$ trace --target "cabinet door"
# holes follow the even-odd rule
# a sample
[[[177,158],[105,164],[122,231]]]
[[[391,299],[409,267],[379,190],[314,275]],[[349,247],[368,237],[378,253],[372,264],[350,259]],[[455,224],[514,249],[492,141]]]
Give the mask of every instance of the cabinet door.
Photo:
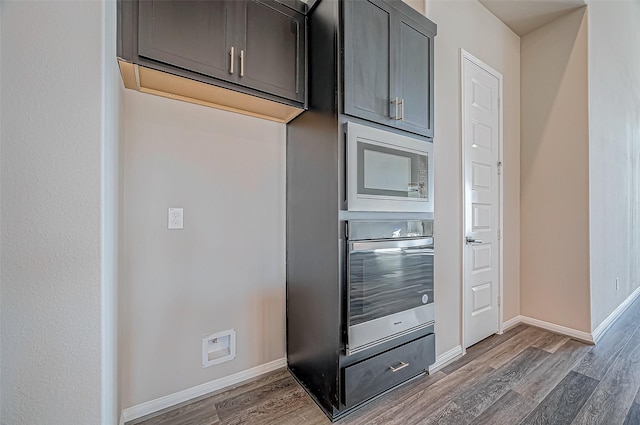
[[[395,79],[396,65],[391,47],[396,43],[394,34],[391,30],[392,24],[392,9],[390,5],[378,0],[343,1],[344,69],[344,113],[388,125],[393,123],[392,117],[395,112],[395,106],[392,102],[392,85]]]
[[[398,76],[398,96],[402,98],[401,119],[394,124],[399,128],[433,138],[433,33],[422,25],[398,12],[397,16],[396,27],[399,34],[397,47],[399,65]]]
[[[233,25],[236,17],[234,1],[143,0],[139,1],[139,19],[138,52],[139,56],[232,82],[234,76],[231,72],[231,48],[234,44]]]
[[[305,72],[305,16],[275,1],[260,1],[248,0],[238,3],[239,11],[239,49],[236,53],[239,65],[238,84],[293,100],[304,102]]]

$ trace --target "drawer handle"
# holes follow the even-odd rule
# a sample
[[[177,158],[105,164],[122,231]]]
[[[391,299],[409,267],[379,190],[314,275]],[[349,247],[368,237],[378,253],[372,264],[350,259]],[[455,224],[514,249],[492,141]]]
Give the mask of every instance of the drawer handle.
[[[390,369],[393,371],[391,372],[396,372],[409,366],[409,363],[401,362],[400,361],[400,365],[394,368],[395,367],[390,366]]]

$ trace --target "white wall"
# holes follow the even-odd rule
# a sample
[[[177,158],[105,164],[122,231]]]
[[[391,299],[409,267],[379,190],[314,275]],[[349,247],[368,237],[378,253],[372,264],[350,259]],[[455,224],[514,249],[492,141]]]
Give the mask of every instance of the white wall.
[[[550,23],[522,37],[521,44],[521,98],[522,102],[521,163],[521,305],[522,315],[590,333],[589,296],[589,150],[588,117],[587,26],[586,8],[582,8]]]
[[[589,100],[590,174],[589,178],[591,249],[591,317],[590,328],[594,329],[630,294],[640,285],[640,49],[640,32],[637,27],[640,20],[640,1],[590,1],[589,6]],[[615,289],[616,276],[620,282],[620,290]]]
[[[285,125],[126,90],[125,109],[122,276],[119,296],[121,305],[123,408],[129,407],[285,357]],[[201,337],[230,328],[237,330],[237,357],[232,361],[204,369],[201,365]],[[167,211],[169,207],[184,207],[184,230],[167,230]]]
[[[97,424],[101,422],[101,145],[103,134],[103,5],[99,2],[1,2],[1,88],[0,111],[1,131],[0,182],[1,198],[0,249],[1,327],[2,389],[0,408],[3,425],[34,424]]]
[[[434,144],[435,166],[435,215],[437,231],[436,250],[438,258],[435,271],[436,293],[436,354],[441,354],[461,344],[461,290],[462,244],[464,236],[462,232],[462,202],[460,119],[460,48],[465,49],[504,75],[504,214],[504,320],[520,315],[519,275],[520,212],[520,38],[476,0],[454,1],[426,0],[426,16],[438,25],[438,34],[435,39],[435,129]],[[417,10],[422,9],[414,2],[410,2]]]

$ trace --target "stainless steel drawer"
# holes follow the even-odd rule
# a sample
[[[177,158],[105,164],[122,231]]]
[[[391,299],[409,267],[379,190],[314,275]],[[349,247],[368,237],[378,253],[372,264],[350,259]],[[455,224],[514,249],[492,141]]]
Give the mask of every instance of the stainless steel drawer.
[[[350,407],[377,395],[425,371],[429,365],[433,364],[435,360],[435,334],[431,334],[380,354],[344,368],[343,401],[346,407]]]

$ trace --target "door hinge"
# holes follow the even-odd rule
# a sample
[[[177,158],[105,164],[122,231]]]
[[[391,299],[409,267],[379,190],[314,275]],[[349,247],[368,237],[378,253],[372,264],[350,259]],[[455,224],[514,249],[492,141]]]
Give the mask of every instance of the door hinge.
[[[497,298],[498,302],[498,307],[502,306],[501,305],[501,298],[499,294]]]
[[[497,99],[497,106],[499,110],[501,106],[501,99],[499,96]]]
[[[498,228],[497,231],[497,237],[499,241],[501,238],[501,229]]]
[[[502,170],[503,164],[500,160],[497,164],[498,174],[500,175],[502,174]]]

